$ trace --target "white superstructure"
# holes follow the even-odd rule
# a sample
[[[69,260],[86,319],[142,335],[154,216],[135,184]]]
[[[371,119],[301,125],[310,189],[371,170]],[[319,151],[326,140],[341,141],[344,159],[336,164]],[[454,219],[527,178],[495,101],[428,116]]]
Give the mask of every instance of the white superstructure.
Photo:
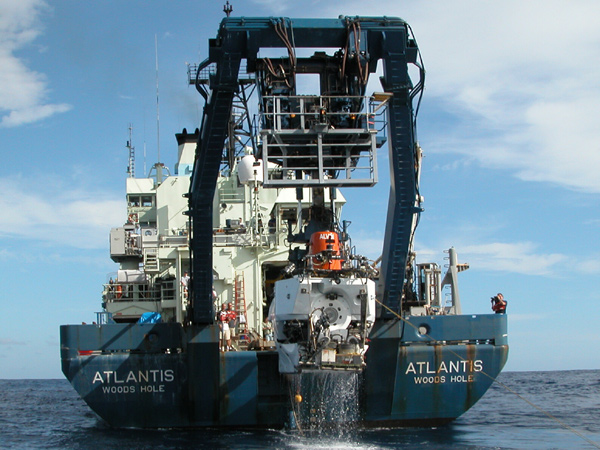
[[[155,164],[149,176],[145,178],[127,177],[127,221],[123,226],[112,229],[110,235],[111,258],[119,264],[119,270],[103,288],[104,321],[110,318],[117,322],[137,322],[146,313],[159,313],[163,322],[186,322],[188,309],[187,276],[190,272],[188,204],[187,197],[198,135],[184,132],[177,135],[178,159],[173,175],[163,164]],[[291,246],[301,248],[306,245],[288,242],[288,235],[299,232],[310,218],[307,213],[313,201],[311,188],[303,188],[300,201],[296,188],[264,188],[262,182],[263,174],[262,161],[257,161],[249,154],[237,159],[231,170],[222,171],[219,175],[213,206],[213,276],[215,296],[214,311],[218,311],[222,303],[232,303],[238,315],[238,338],[249,340],[253,337],[262,337],[263,324],[274,295],[274,285],[287,265]],[[338,191],[333,203],[338,218],[345,200]],[[331,205],[329,191],[325,190],[324,201]]]

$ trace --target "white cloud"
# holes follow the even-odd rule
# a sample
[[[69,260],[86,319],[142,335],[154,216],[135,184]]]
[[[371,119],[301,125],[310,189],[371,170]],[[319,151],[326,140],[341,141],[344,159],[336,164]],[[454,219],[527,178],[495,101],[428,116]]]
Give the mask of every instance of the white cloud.
[[[34,105],[13,110],[2,118],[0,125],[4,127],[13,127],[38,121],[49,117],[57,113],[68,112],[71,108],[71,106],[66,104],[46,104],[42,105],[38,104],[32,104]]]
[[[473,244],[460,243],[461,239],[455,239],[459,262],[468,263],[473,270],[510,273],[534,276],[555,276],[564,273],[566,269],[576,270],[570,262],[572,258],[566,255],[558,253],[543,253],[538,251],[538,245],[531,242],[481,242]],[[416,249],[419,263],[430,261],[437,261],[441,258],[440,251],[418,245]],[[467,241],[472,242],[472,237]]]
[[[360,232],[352,236],[352,245],[356,247],[356,252],[374,261],[382,255],[383,238],[369,237],[367,233],[360,233]]]
[[[572,265],[574,270],[579,273],[583,275],[600,275],[600,255],[598,256],[586,259],[578,259],[574,261]]]
[[[125,202],[102,192],[96,192],[80,186],[64,186],[51,179],[40,180],[36,178],[9,177],[0,180],[0,191],[4,193],[0,198],[0,210],[4,212],[0,217],[0,235],[13,238],[79,248],[105,248],[107,244],[107,234],[109,229],[123,222],[126,209]],[[10,256],[10,252],[4,250],[4,256]]]
[[[565,262],[568,258],[564,255],[556,253],[550,254],[536,253],[537,246],[530,242],[504,243],[495,242],[475,245],[460,245],[461,260],[466,261],[477,269],[517,273],[525,275],[550,275],[556,271],[557,266]]]
[[[53,104],[48,102],[47,80],[45,75],[29,69],[23,61],[16,56],[16,52],[32,42],[41,34],[41,27],[38,20],[39,13],[48,6],[41,0],[23,0],[16,2],[9,0],[0,0],[0,60],[0,127],[13,127],[42,120],[55,114],[65,112],[72,108],[67,104]]]
[[[460,263],[468,263],[474,270],[511,273],[538,276],[555,276],[568,270],[589,273],[600,273],[600,264],[593,258],[583,261],[574,261],[572,257],[558,253],[547,253],[539,252],[538,245],[531,242],[485,242],[484,238],[480,238],[478,243],[472,244],[476,231],[471,230],[468,239],[463,239],[456,237],[450,239],[455,245]],[[373,236],[359,229],[356,233],[352,234],[352,243],[356,248],[358,253],[373,259],[377,258],[381,255],[383,240],[381,234]],[[418,263],[431,262],[437,262],[448,256],[441,250],[448,247],[434,243],[435,248],[426,246],[421,242],[417,242],[416,247]]]
[[[600,129],[594,121],[600,116],[600,61],[600,28],[596,25],[600,13],[600,3],[594,0],[575,0],[567,2],[556,0],[481,2],[454,0],[442,2],[398,2],[394,0],[381,0],[377,3],[348,0],[342,10],[338,4],[325,6],[322,13],[334,17],[339,14],[399,16],[407,20],[413,28],[427,68],[426,96],[429,107],[443,108],[454,118],[453,130],[420,137],[427,151],[459,153],[488,167],[512,171],[518,178],[529,181],[546,182],[585,192],[600,193],[600,179],[596,169],[600,164]]]
[[[445,144],[444,136],[436,136],[437,147],[465,154],[487,166],[513,170],[516,176],[524,180],[550,182],[581,191],[600,193],[600,180],[595,169],[600,163],[600,131],[592,120],[600,114],[600,86],[596,81],[600,76],[600,67],[590,62],[600,60],[600,32],[593,20],[600,14],[600,4],[585,1],[565,2],[524,2],[509,1],[468,4],[452,1],[446,9],[430,8],[421,19],[421,28],[417,32],[429,71],[428,94],[439,98],[458,118],[463,117],[454,137],[461,136],[450,150]],[[477,133],[473,140],[473,127]]]

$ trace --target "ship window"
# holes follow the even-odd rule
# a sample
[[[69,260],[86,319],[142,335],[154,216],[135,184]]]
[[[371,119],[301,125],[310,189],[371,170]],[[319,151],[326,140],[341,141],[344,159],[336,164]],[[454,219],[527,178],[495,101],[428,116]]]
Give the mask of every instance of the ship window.
[[[134,207],[139,207],[140,205],[140,197],[138,196],[131,195],[129,196],[128,197],[128,202],[129,206]]]
[[[152,207],[153,203],[152,200],[152,196],[142,196],[141,199],[141,206],[144,207]]]

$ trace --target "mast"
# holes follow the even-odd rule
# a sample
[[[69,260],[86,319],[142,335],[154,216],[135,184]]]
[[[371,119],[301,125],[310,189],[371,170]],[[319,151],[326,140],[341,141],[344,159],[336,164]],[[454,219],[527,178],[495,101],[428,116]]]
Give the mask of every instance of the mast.
[[[132,124],[130,123],[128,128],[129,132],[129,139],[127,142],[126,146],[128,150],[128,160],[127,173],[130,178],[135,178],[135,148],[132,143]]]
[[[160,156],[160,125],[159,102],[159,76],[158,53],[157,40],[157,36],[155,33],[155,54],[156,76],[156,109],[157,131],[157,161],[159,164],[161,159]]]
[[[160,125],[159,102],[159,79],[158,75],[159,71],[158,58],[157,35],[155,33],[155,51],[156,73],[156,110],[157,132],[157,161],[152,167],[155,171],[156,182],[156,186],[162,185],[163,178],[163,174],[164,164],[159,161],[161,160],[160,153]]]

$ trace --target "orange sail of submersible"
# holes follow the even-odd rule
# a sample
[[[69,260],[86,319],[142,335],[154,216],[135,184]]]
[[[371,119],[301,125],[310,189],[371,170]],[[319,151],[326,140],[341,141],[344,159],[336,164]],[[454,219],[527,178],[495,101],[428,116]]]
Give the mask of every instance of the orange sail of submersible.
[[[342,269],[342,265],[344,261],[340,248],[339,237],[338,233],[331,231],[322,231],[312,233],[309,246],[309,255],[312,256],[313,268],[319,270],[327,270],[338,271]]]

